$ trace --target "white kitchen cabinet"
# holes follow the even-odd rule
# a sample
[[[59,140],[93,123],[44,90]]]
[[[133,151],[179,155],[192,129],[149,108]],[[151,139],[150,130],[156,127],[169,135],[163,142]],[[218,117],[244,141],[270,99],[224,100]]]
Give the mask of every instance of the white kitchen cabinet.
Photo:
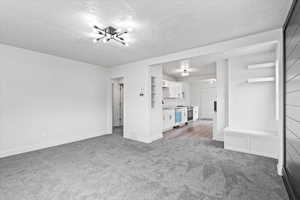
[[[188,119],[187,112],[187,107],[183,107],[185,108],[182,108],[182,123],[187,123]]]
[[[217,96],[216,92],[216,88],[211,88],[207,89],[203,89],[201,90],[200,103],[200,119],[213,119],[214,113],[214,101],[215,101]]]
[[[175,109],[164,109],[163,112],[163,130],[166,131],[172,129],[175,125]]]
[[[175,84],[176,92],[176,97],[179,98],[183,98],[183,88],[182,83],[177,83]]]
[[[168,85],[169,81],[165,80],[163,80],[162,83],[162,87],[168,87]]]
[[[193,106],[193,121],[195,121],[199,119],[199,110],[198,106]]]
[[[162,86],[166,91],[165,96],[163,97],[168,98],[182,98],[183,96],[183,88],[182,83],[177,82],[173,81],[171,81],[163,80],[163,82]]]
[[[173,82],[169,82],[168,84],[167,91],[168,91],[167,96],[169,98],[174,98],[175,93],[175,89],[174,84]]]

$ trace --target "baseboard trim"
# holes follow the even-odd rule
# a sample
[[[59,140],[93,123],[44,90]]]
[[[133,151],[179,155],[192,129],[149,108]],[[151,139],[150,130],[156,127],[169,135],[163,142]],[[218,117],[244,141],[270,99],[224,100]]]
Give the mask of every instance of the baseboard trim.
[[[74,138],[63,141],[54,141],[46,143],[41,143],[20,148],[16,148],[2,151],[0,151],[0,158],[2,158],[20,154],[25,153],[26,153],[43,149],[57,146],[61,145],[75,142],[101,136],[111,134],[111,132],[103,132],[105,133],[90,134],[90,135],[86,137]]]
[[[154,136],[156,137],[152,137],[151,142],[153,142],[162,138],[164,136],[161,134],[159,135]]]
[[[220,142],[224,142],[224,137],[222,136],[213,136],[213,140],[220,141]]]
[[[289,182],[287,173],[285,169],[285,168],[282,169],[283,177],[282,175],[283,181],[285,186],[290,199],[291,200],[296,200],[296,197],[292,188]]]

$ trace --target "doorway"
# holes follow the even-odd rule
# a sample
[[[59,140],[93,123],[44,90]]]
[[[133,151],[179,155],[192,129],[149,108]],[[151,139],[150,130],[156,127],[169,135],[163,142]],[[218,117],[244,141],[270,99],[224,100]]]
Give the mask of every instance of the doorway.
[[[124,129],[124,83],[123,78],[114,78],[116,79],[112,79],[112,126],[113,134],[115,134],[123,137]]]
[[[216,69],[217,65],[214,59],[207,61],[203,58],[193,57],[188,59],[174,61],[162,64],[162,89],[163,93],[162,97],[163,101],[162,111],[163,115],[163,134],[164,138],[193,138],[197,139],[200,138],[213,139],[214,134],[213,132],[216,121],[214,103],[217,99],[216,80]]]

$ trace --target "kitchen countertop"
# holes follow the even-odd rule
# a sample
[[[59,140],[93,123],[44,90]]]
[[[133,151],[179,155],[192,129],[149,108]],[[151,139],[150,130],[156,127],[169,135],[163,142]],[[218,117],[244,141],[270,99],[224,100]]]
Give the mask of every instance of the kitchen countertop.
[[[163,107],[163,110],[172,110],[176,108],[177,107]]]
[[[191,106],[183,106],[179,105],[181,106],[166,107],[163,107],[163,110],[171,110],[176,109],[187,108]]]

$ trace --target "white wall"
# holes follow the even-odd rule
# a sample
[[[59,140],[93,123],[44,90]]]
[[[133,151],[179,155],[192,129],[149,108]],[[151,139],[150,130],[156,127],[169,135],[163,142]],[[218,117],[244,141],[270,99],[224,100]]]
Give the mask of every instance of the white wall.
[[[148,88],[150,83],[148,80],[149,76],[149,66],[177,60],[187,59],[192,57],[201,56],[212,54],[222,55],[226,56],[226,54],[237,49],[263,43],[276,43],[281,40],[281,30],[279,29],[269,31],[235,39],[217,43],[188,50],[161,56],[118,66],[113,67],[112,72],[112,77],[122,76],[126,76],[126,80],[131,84],[126,86],[125,87],[125,97],[126,95],[126,88],[128,94],[124,101],[125,123],[127,123],[128,127],[127,134],[129,138],[147,142],[151,142],[150,127],[151,122],[150,119],[150,114],[149,105],[151,102],[149,96],[149,91],[145,91],[145,97],[139,97],[138,94],[141,88]],[[130,98],[132,101],[127,102]],[[126,131],[126,124],[125,125],[125,133]],[[137,121],[137,115],[138,117],[138,124]]]
[[[283,54],[283,32],[281,29],[279,38],[280,38],[277,46],[276,53],[277,60],[276,61],[276,73],[278,80],[276,84],[276,98],[277,102],[276,103],[277,109],[277,113],[278,129],[280,147],[279,154],[278,165],[277,167],[279,176],[283,174],[282,173],[284,162],[284,105],[284,90],[283,92],[284,84],[284,75]]]
[[[163,74],[163,80],[173,81],[177,81],[176,78],[169,76],[165,74]]]
[[[216,81],[217,103],[217,109],[215,121],[215,126],[213,138],[216,140],[224,141],[224,128],[228,126],[228,74],[228,61],[225,59],[221,59],[223,60],[218,60],[216,63],[216,77],[217,83]]]
[[[111,120],[107,117],[108,111],[108,105],[111,100],[108,96],[110,85],[109,78],[110,74],[103,68],[88,64],[48,55],[4,45],[0,45],[0,157],[70,142],[101,135],[111,133]]]
[[[270,53],[263,53],[232,58],[228,58],[229,76],[229,116],[229,127],[236,129],[262,131],[273,131],[277,132],[276,109],[275,100],[276,102],[275,89],[275,82],[257,83],[250,84],[246,82],[248,78],[262,77],[275,76],[275,70],[271,68],[247,70],[247,65],[265,62],[276,61],[275,51]]]
[[[114,78],[123,77],[124,85],[124,126],[124,130],[123,136],[126,138],[135,140],[143,142],[151,142],[150,127],[150,105],[151,101],[149,88],[150,80],[149,65],[138,64],[131,64],[115,67],[111,69],[111,77]],[[140,96],[141,91],[145,95]]]
[[[155,77],[154,90],[154,106],[150,105],[150,111],[151,109],[150,116],[150,138],[151,136],[150,141],[153,141],[158,139],[162,137],[163,127],[163,121],[162,100],[162,79],[163,81],[162,66],[160,65],[150,66],[149,71],[150,75],[149,79],[151,79],[151,77]],[[151,90],[152,85],[149,85],[149,90]]]
[[[191,103],[191,87],[190,83],[186,81],[182,81],[183,88],[184,98],[183,96],[184,105],[190,105]]]

